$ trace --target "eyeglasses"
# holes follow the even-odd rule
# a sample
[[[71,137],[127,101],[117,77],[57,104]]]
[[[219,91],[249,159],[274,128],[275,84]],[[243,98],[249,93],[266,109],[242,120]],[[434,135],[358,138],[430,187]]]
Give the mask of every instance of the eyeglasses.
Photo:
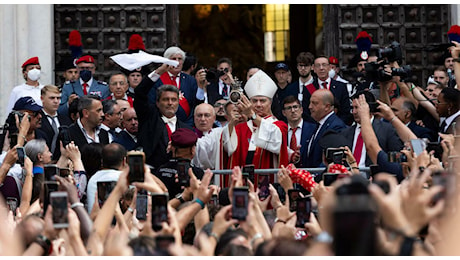
[[[296,65],[300,68],[306,68],[311,66],[312,65],[301,64]]]
[[[225,103],[215,103],[214,106],[214,107],[218,108],[216,107],[224,107],[225,105]]]
[[[324,63],[322,64],[317,64],[313,65],[317,68],[324,67],[326,67],[324,68],[329,67],[329,64]]]
[[[294,109],[292,110],[296,111],[301,108],[300,107],[299,105],[292,105],[294,106],[290,106],[284,107],[284,110],[289,110]]]
[[[435,90],[433,89],[427,89],[428,92],[433,92]]]

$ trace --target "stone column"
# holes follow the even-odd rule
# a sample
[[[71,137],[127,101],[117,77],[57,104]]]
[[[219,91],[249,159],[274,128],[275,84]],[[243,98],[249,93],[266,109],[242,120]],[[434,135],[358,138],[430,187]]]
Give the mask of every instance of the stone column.
[[[0,123],[2,126],[6,118],[6,108],[12,88],[24,82],[21,66],[28,58],[38,56],[42,70],[40,82],[44,85],[54,83],[54,34],[53,5],[49,4],[25,4],[9,5],[0,5],[0,39],[2,39],[0,46]]]

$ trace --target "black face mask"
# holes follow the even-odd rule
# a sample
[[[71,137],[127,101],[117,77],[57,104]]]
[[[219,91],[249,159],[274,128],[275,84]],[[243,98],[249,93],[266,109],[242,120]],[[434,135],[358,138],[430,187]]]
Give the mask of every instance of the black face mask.
[[[80,77],[84,82],[88,82],[91,78],[92,76],[92,72],[89,70],[81,70],[80,73]]]

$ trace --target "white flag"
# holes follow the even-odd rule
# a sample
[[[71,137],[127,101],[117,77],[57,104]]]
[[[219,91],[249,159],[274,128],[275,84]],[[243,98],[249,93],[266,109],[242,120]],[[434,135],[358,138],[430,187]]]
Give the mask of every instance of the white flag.
[[[131,71],[154,62],[155,63],[165,63],[172,66],[176,67],[179,63],[178,61],[165,58],[161,56],[149,54],[140,50],[139,53],[125,54],[121,54],[115,55],[110,57],[113,61],[122,67],[126,69]]]

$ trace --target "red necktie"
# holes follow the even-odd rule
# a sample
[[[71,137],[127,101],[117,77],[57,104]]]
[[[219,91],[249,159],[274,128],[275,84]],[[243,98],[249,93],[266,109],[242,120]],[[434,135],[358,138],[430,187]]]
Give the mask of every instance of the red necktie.
[[[171,139],[172,131],[171,130],[168,124],[169,123],[165,123],[166,128],[167,128],[169,142]]]
[[[171,80],[173,84],[173,85],[177,87],[176,77],[175,76],[171,76]]]
[[[223,84],[222,95],[224,97],[228,97],[228,91],[227,86],[225,83]]]
[[[360,132],[357,139],[355,147],[353,154],[356,161],[358,165],[359,165],[362,153],[363,144],[363,140],[362,137],[361,132]]]
[[[295,136],[296,130],[299,128],[297,127],[296,127],[292,129],[292,134],[290,142],[290,149],[294,151],[295,151],[297,147],[296,134]]]
[[[324,89],[328,89],[327,86],[327,82],[323,82],[322,85]]]
[[[83,91],[84,95],[87,95],[87,89],[88,85],[85,81],[83,84]]]

